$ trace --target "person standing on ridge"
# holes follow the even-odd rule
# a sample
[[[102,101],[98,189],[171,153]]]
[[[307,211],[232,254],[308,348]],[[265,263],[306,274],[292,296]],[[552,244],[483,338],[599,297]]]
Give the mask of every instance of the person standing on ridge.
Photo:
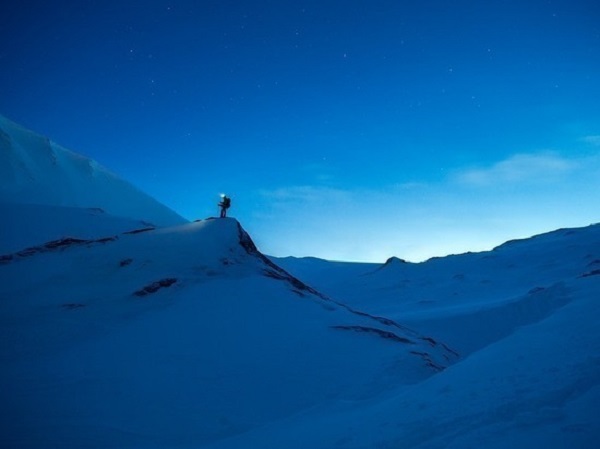
[[[231,204],[231,199],[224,194],[221,194],[222,201],[217,205],[219,205],[221,209],[220,214],[220,218],[225,218],[227,213],[227,208],[228,210]]]

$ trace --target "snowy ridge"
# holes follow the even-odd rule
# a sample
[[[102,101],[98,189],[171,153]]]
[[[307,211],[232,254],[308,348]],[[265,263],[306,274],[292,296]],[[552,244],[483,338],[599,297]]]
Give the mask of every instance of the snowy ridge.
[[[427,366],[439,371],[459,355],[444,344],[439,345],[433,338],[424,336],[389,319],[368,314],[354,309],[340,302],[332,300],[288,273],[259,252],[251,238],[236,220],[232,219],[214,221],[210,219],[204,222],[199,220],[192,224],[181,227],[159,229],[147,227],[126,231],[120,234],[94,239],[86,239],[66,237],[48,242],[41,245],[26,248],[11,254],[0,255],[0,264],[18,263],[25,259],[47,253],[63,252],[70,249],[83,247],[92,250],[99,245],[117,242],[121,238],[134,234],[151,233],[158,235],[191,234],[198,232],[202,235],[199,245],[207,254],[222,254],[218,260],[211,257],[206,263],[206,267],[211,267],[222,265],[228,268],[235,265],[246,272],[250,266],[256,266],[257,274],[286,283],[292,292],[301,297],[309,297],[318,302],[325,302],[327,308],[345,310],[358,318],[358,324],[330,326],[334,329],[348,330],[373,334],[394,341],[417,346],[409,353],[418,355],[425,360]],[[133,293],[142,296],[181,281],[175,278],[167,278],[168,282],[160,280],[148,285],[157,287],[153,289],[145,287]],[[417,350],[419,341],[433,347],[438,347],[443,354],[439,361],[434,361],[435,355]],[[169,260],[172,265],[171,273],[185,271],[188,260],[184,257],[180,260]],[[211,239],[218,245],[225,245],[227,252],[223,248],[212,246],[206,251],[206,234],[213,233],[215,228],[222,231]],[[236,222],[237,242],[230,238],[234,233],[232,229],[226,231],[222,230],[226,225],[230,227]],[[122,267],[133,263],[133,258],[124,258],[118,264]],[[216,276],[217,271],[207,268],[207,272],[212,276]],[[139,241],[147,245],[150,238]],[[141,250],[137,248],[133,253],[140,254]],[[172,241],[170,251],[174,250]],[[180,240],[177,245],[184,244]]]
[[[63,148],[46,138],[24,128],[0,115],[0,203],[35,204],[87,208],[100,208],[109,214],[133,219],[150,221],[157,225],[171,225],[185,223],[185,219],[90,159]]]
[[[0,417],[8,430],[4,442],[11,447],[36,447],[50,440],[62,447],[96,446],[101,447],[173,447],[193,442],[199,445],[238,434],[329,401],[360,400],[379,395],[398,385],[409,385],[432,376],[459,360],[456,353],[437,341],[378,316],[372,316],[332,300],[266,259],[235,219],[210,219],[170,228],[146,228],[94,240],[66,238],[6,255],[0,265],[0,355],[4,368],[0,381],[12,387],[3,394],[3,402],[16,405],[2,410]],[[121,393],[107,398],[104,391]]]
[[[421,263],[407,263],[395,258],[388,260],[384,265],[331,263],[321,261],[317,267],[311,260],[275,259],[277,263],[311,283],[322,291],[351,305],[398,320],[422,330],[427,330],[466,354],[508,334],[518,326],[542,319],[564,304],[568,297],[565,286],[574,279],[592,270],[598,262],[598,249],[600,245],[600,225],[593,225],[586,228],[574,229],[563,229],[525,239],[510,241],[488,252],[464,254],[432,259]],[[475,325],[477,338],[455,332]],[[485,314],[489,319],[481,320]]]
[[[421,335],[417,332],[388,318],[369,314],[355,309],[341,302],[329,298],[288,273],[265,256],[259,252],[249,236],[238,223],[240,238],[240,243],[248,253],[257,257],[270,268],[262,270],[269,277],[287,281],[294,287],[294,291],[302,296],[305,291],[348,311],[354,315],[372,320],[369,326],[359,325],[341,325],[331,326],[335,329],[348,330],[373,334],[390,340],[412,345],[425,342],[425,346],[436,348],[432,354],[427,350],[420,351],[415,348],[409,352],[420,357],[425,361],[427,366],[437,371],[441,371],[458,359],[459,354],[443,343],[437,341],[431,337]],[[442,359],[436,360],[437,351],[441,352]],[[383,326],[385,330],[378,328]]]

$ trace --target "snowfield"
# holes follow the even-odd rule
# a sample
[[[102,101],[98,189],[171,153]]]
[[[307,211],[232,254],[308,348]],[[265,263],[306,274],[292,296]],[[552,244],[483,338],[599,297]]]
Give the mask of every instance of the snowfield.
[[[373,313],[383,314],[444,341],[460,352],[464,359],[435,376],[371,404],[364,404],[353,410],[343,410],[333,417],[341,425],[323,429],[314,441],[305,441],[307,447],[331,447],[450,448],[491,447],[595,448],[600,442],[600,331],[597,323],[600,316],[600,225],[585,228],[561,230],[529,239],[507,243],[490,252],[444,257],[417,264],[402,263],[396,260],[386,265],[332,263],[311,259],[280,259],[278,263],[330,294],[348,299],[348,303]],[[294,431],[304,436],[320,417],[314,416],[281,432],[282,437],[272,446],[301,447],[288,444]],[[271,435],[256,433],[253,445],[272,444]]]
[[[561,230],[502,245],[492,251],[449,256],[415,264],[394,257],[384,264],[331,262],[312,258],[269,258],[261,253],[236,219],[211,219],[189,223],[96,164],[2,118],[0,122],[0,386],[0,446],[8,448],[240,448],[449,449],[560,448],[597,449],[600,439],[600,225]]]
[[[422,381],[460,359],[442,343],[383,318],[368,315],[328,299],[285,272],[257,251],[248,235],[234,219],[212,219],[177,227],[156,229],[146,228],[98,240],[67,239],[1,257],[0,273],[2,305],[2,383],[11,387],[5,392],[2,421],[8,429],[6,442],[12,447],[40,447],[49,439],[59,447],[174,446],[186,443],[201,444],[232,435],[330,401],[364,400],[398,386]]]

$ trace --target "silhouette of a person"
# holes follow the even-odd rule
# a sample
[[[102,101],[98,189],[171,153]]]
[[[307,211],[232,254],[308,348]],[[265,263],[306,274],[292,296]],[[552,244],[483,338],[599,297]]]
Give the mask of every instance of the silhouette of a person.
[[[225,195],[222,195],[222,199],[220,203],[217,205],[219,205],[221,209],[220,214],[220,218],[225,218],[227,213],[227,208],[228,210],[231,204],[231,199]]]

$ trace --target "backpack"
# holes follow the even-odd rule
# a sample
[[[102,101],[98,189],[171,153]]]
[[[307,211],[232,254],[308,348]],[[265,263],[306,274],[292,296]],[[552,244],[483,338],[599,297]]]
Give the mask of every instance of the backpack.
[[[223,207],[227,209],[230,207],[231,203],[231,201],[229,197],[225,197],[223,200]]]

